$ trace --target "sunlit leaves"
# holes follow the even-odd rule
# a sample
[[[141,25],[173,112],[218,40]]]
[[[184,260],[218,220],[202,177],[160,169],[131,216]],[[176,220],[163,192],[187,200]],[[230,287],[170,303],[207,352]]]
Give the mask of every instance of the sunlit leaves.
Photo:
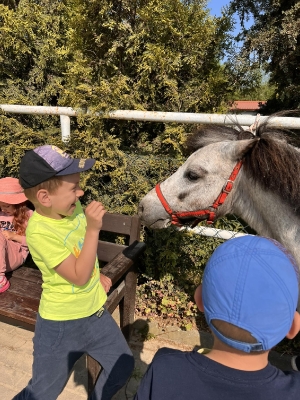
[[[241,60],[249,71],[256,64],[260,67],[264,68],[270,77],[270,82],[276,89],[274,94],[268,103],[267,109],[268,113],[285,109],[296,108],[300,107],[300,77],[299,70],[300,48],[300,2],[293,0],[270,0],[266,1],[254,0],[232,0],[231,4],[232,10],[237,11],[242,21],[249,19],[249,15],[253,17],[253,25],[248,29],[244,29],[243,34],[244,43],[240,52]]]

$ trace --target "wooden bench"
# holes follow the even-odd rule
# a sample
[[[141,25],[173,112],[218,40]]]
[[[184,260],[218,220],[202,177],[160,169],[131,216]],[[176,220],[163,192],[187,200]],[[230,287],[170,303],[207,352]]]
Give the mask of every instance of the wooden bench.
[[[120,316],[120,327],[128,341],[130,334],[130,329],[134,321],[135,300],[137,277],[135,265],[136,262],[145,249],[145,244],[140,241],[140,219],[136,216],[128,216],[120,214],[115,214],[105,213],[103,220],[103,226],[100,234],[100,238],[98,248],[98,256],[100,263],[104,265],[101,270],[102,273],[111,278],[113,285],[105,305],[107,310],[111,313],[119,306]],[[42,281],[40,270],[29,267],[23,266],[7,275],[11,285],[9,289],[0,295],[0,321],[34,331],[34,327],[42,289],[41,288]],[[90,394],[98,377],[102,367],[91,357],[87,356],[88,384],[88,392]],[[124,241],[124,244],[118,244],[112,241],[113,237],[108,240],[106,236],[112,236],[112,233],[118,236],[120,241]]]

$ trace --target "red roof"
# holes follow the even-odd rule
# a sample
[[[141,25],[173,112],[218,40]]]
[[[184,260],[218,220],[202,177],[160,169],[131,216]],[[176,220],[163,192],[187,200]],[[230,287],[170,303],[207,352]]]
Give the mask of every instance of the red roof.
[[[266,104],[266,101],[234,101],[231,107],[231,109],[238,110],[243,110],[252,111],[259,110],[260,106]]]

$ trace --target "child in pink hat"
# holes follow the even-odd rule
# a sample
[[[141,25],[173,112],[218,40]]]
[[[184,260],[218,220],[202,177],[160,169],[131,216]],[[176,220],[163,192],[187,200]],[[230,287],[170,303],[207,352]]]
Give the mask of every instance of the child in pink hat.
[[[16,178],[7,177],[0,179],[0,293],[4,292],[9,288],[10,284],[5,275],[5,273],[14,270],[23,264],[29,252],[26,242],[25,231],[28,221],[33,212],[27,207],[28,201],[21,186]]]

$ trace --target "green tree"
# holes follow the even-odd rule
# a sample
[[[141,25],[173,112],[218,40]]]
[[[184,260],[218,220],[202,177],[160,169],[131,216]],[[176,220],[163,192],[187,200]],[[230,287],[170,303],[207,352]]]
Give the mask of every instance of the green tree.
[[[86,109],[100,113],[105,117],[107,111],[115,109],[132,109],[193,112],[210,112],[226,110],[230,93],[234,90],[232,76],[220,62],[228,42],[228,31],[231,27],[230,17],[211,18],[202,0],[183,1],[177,0],[122,0],[52,0],[20,0],[15,7],[0,4],[0,103],[63,106]],[[126,169],[128,164],[124,151],[134,148],[145,154],[167,154],[180,159],[186,130],[191,128],[175,124],[159,124],[119,122],[90,115],[72,119],[72,139],[67,145],[59,142],[60,131],[59,118],[24,115],[1,115],[3,145],[2,174],[12,173],[17,175],[17,169],[10,164],[11,153],[5,151],[12,145],[20,149],[31,148],[50,141],[80,156],[96,157],[97,162],[94,172],[89,174],[85,184],[88,189],[87,196],[106,195],[111,206],[121,211],[131,203],[136,208],[137,199],[154,184],[148,179],[147,163],[142,164],[145,169],[139,194],[133,181],[128,178]],[[167,161],[157,163],[157,171],[149,173],[154,177],[169,173]],[[120,182],[129,181],[123,195],[119,193]],[[22,150],[15,152],[15,165],[17,166]],[[114,197],[118,197],[118,203],[113,203]],[[130,200],[130,192],[135,193]]]
[[[74,59],[70,60],[67,75],[67,88],[62,101],[66,104],[81,106],[93,106],[95,110],[120,109],[133,109],[192,112],[211,112],[223,110],[231,88],[232,79],[220,62],[227,44],[227,32],[231,25],[230,17],[212,18],[204,7],[202,1],[182,2],[178,0],[163,1],[159,0],[129,1],[96,1],[78,0],[73,2],[69,33],[70,45]],[[165,124],[118,124],[109,121],[106,128],[112,128],[115,134],[122,137],[125,146],[130,146],[134,143],[143,142],[159,137],[162,147],[157,147],[158,151],[179,152],[170,145],[170,135],[166,134],[168,145],[165,139]],[[179,135],[176,142],[182,141]]]
[[[41,1],[21,0],[17,8],[13,9],[0,4],[0,102],[5,103],[35,105],[48,105],[55,106],[62,104],[61,99],[66,89],[66,76],[69,66],[68,62],[73,58],[68,43],[68,31],[69,5],[61,1]],[[1,146],[3,150],[1,157],[1,176],[10,175],[17,176],[19,161],[25,150],[47,143],[55,144],[68,150],[76,156],[91,157],[96,158],[97,162],[93,172],[86,173],[84,184],[88,196],[100,197],[99,188],[103,179],[111,172],[110,180],[115,182],[117,178],[121,179],[125,166],[124,156],[119,149],[120,141],[103,129],[103,121],[92,117],[72,121],[72,139],[67,145],[61,142],[59,117],[52,117],[25,115],[3,115],[0,120],[0,128]],[[81,76],[84,85],[85,76]]]
[[[300,52],[300,3],[296,0],[231,0],[231,12],[237,12],[240,18],[243,29],[237,40],[243,40],[242,50],[236,56],[240,61],[243,66],[254,69],[261,67],[270,75],[270,84],[275,86],[276,90],[269,100],[267,105],[266,112],[270,113],[274,111],[299,108],[300,104],[300,76],[299,72]],[[248,29],[245,28],[244,22],[249,20],[250,16],[253,18],[253,25]]]
[[[255,85],[249,85],[246,87],[240,87],[234,94],[232,100],[264,100],[264,101],[272,98],[276,91],[275,85],[270,83],[267,76],[263,74],[263,71],[258,71],[258,75]],[[261,72],[261,80],[259,78]]]
[[[1,4],[2,4],[9,7],[14,9],[18,6],[19,0],[1,0],[0,3]]]
[[[66,8],[63,3],[59,1],[47,2],[47,8],[34,1],[21,1],[18,7],[14,10],[2,5],[0,7],[0,99],[2,103],[37,105],[57,105],[60,94],[64,86],[65,56],[66,16],[65,12]],[[26,116],[19,119],[25,125],[38,128],[41,120]],[[53,120],[49,118],[49,122],[41,123],[43,128],[50,124]],[[36,121],[36,127],[32,121]]]

